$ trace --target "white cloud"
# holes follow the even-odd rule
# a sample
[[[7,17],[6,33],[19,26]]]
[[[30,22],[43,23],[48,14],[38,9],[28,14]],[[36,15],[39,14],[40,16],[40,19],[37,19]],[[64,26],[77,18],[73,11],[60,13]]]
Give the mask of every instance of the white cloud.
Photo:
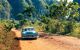
[[[73,0],[66,0],[69,2],[73,2]],[[59,1],[61,0],[56,0]],[[64,1],[65,0],[63,0],[63,1]]]
[[[68,0],[68,2],[73,2],[73,0]]]

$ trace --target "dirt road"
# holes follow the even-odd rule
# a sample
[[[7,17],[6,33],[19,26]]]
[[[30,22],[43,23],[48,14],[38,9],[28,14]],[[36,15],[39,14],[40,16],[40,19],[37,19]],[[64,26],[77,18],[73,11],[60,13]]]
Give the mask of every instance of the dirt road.
[[[50,37],[46,38],[48,39],[43,38],[39,38],[36,40],[19,40],[19,45],[20,49],[21,50],[80,50],[80,40],[75,38],[64,36],[66,37],[62,36],[54,36]],[[16,34],[16,37],[21,37],[21,35],[20,31],[16,30],[14,30]],[[14,49],[17,50],[19,49],[19,48]]]

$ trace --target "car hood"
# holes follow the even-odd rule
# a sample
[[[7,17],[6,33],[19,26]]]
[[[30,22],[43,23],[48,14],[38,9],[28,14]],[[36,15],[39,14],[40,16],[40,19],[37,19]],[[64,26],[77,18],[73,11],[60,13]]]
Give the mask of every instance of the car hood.
[[[36,31],[23,31],[25,32],[21,32],[25,34],[26,33],[36,33]]]

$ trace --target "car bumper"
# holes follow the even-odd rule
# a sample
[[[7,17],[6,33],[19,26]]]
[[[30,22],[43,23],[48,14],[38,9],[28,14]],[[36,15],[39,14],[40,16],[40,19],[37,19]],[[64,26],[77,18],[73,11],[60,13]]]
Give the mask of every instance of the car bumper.
[[[23,35],[22,38],[38,38],[38,36],[30,35]]]

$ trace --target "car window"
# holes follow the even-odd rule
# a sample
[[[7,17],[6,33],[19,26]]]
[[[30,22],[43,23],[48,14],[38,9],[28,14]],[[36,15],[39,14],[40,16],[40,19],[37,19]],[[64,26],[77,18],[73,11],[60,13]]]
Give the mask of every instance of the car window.
[[[23,29],[22,31],[34,31],[34,28],[25,28],[27,29]]]
[[[34,28],[31,28],[32,31],[34,31]]]
[[[27,31],[27,29],[23,29],[22,31]]]
[[[28,28],[28,31],[34,31],[34,28]]]

